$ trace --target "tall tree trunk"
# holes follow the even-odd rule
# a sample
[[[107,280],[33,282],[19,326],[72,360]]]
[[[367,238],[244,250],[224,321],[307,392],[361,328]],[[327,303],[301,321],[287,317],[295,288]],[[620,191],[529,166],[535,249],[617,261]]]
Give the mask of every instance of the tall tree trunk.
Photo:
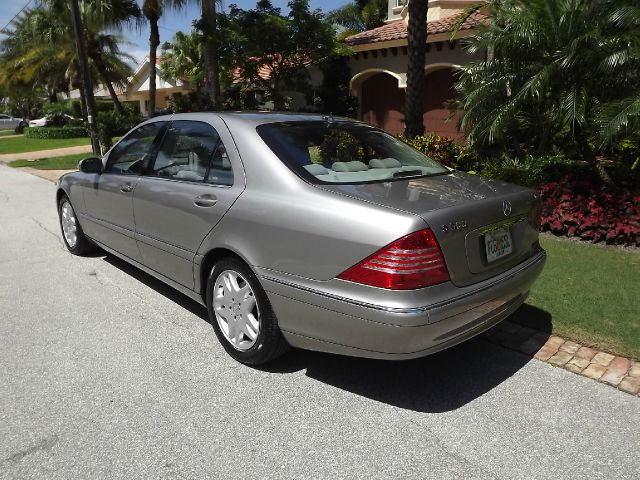
[[[605,185],[611,188],[616,188],[616,185],[602,164],[597,158],[595,153],[589,144],[587,135],[582,125],[577,122],[574,122],[574,134],[578,148],[582,157],[593,169]]]
[[[123,116],[125,112],[123,107],[117,96],[117,94],[112,84],[104,73],[100,72],[102,78],[104,83],[108,90],[111,98],[114,104],[116,111]]]
[[[86,97],[83,85],[81,83],[79,87],[80,99],[81,115],[83,119],[87,120],[87,114]]]
[[[121,114],[124,114],[124,109],[121,104],[114,89],[113,85],[109,79],[108,71],[101,57],[92,57],[93,63],[101,77],[103,83],[109,92],[111,98],[114,104],[116,111]]]
[[[219,71],[218,58],[218,48],[216,32],[217,27],[216,10],[215,0],[201,0],[204,40],[205,38],[204,49],[205,79],[205,87],[210,97],[213,104],[217,109],[220,93]]]
[[[427,32],[426,20],[428,8],[428,0],[410,0],[408,7],[409,18],[408,23],[408,51],[407,84],[405,99],[405,134],[411,138],[421,135],[425,130],[423,120],[423,106],[425,89],[424,78]]]
[[[150,47],[149,56],[150,64],[149,87],[149,99],[148,116],[152,118],[155,114],[156,106],[156,77],[157,67],[156,63],[157,55],[157,49],[160,43],[160,38],[158,24],[158,18],[156,17],[150,19]]]

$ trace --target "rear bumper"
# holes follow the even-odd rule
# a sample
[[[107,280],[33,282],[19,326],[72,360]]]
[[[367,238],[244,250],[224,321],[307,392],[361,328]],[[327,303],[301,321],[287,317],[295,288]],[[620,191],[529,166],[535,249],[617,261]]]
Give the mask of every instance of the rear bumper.
[[[439,297],[437,301],[429,303],[427,298],[424,306],[405,308],[358,302],[351,298],[343,297],[280,278],[261,274],[261,279],[278,319],[281,330],[289,343],[295,347],[341,354],[373,358],[406,359],[424,356],[452,346],[476,335],[498,323],[515,311],[525,300],[532,285],[542,270],[547,256],[543,251],[535,256],[506,272],[489,280],[464,288],[450,288],[450,295],[446,298]]]

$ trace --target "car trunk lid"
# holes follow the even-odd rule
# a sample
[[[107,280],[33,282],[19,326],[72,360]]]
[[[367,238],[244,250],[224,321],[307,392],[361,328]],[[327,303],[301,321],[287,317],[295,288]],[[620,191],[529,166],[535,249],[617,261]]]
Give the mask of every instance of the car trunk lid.
[[[533,243],[537,240],[537,230],[535,217],[538,198],[533,190],[460,172],[454,172],[450,174],[399,181],[343,185],[322,185],[321,188],[387,207],[412,213],[423,218],[435,234],[443,253],[452,282],[458,286],[465,286],[488,279],[505,271],[530,257]]]

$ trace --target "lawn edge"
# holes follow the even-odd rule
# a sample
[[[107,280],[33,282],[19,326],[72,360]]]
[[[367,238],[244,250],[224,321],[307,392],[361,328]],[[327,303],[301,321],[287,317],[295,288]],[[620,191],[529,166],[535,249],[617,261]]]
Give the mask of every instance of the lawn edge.
[[[613,387],[623,392],[640,397],[640,362],[632,358],[612,354],[592,348],[556,335],[537,330],[506,320],[483,334],[483,338],[504,348],[528,355],[538,360]]]

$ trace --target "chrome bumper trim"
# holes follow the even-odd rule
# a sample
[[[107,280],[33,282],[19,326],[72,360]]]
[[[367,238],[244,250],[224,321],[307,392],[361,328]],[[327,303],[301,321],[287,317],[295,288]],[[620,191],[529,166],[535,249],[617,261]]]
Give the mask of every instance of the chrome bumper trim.
[[[515,270],[503,275],[498,275],[497,279],[481,287],[443,301],[420,307],[404,308],[392,307],[364,302],[326,292],[316,289],[300,285],[296,283],[265,275],[260,276],[262,279],[307,292],[358,306],[400,315],[420,315],[435,309],[454,303],[492,288],[497,284],[508,280],[535,266],[546,258],[546,252],[542,251],[528,261],[521,264]]]

